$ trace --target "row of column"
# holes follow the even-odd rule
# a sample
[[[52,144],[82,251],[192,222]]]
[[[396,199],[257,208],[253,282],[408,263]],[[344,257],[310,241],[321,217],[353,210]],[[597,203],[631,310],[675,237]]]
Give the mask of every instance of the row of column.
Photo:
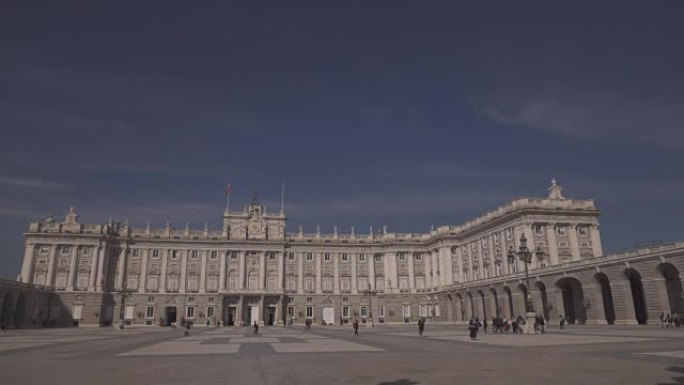
[[[71,247],[66,287],[65,290],[72,290],[76,287],[77,269],[77,263],[79,255],[79,251],[82,251],[82,247],[91,247],[90,253],[91,263],[89,269],[88,285],[87,288],[78,288],[90,291],[102,291],[105,279],[105,248],[99,245],[70,245]],[[20,277],[22,282],[30,283],[34,283],[36,266],[34,262],[37,252],[35,244],[27,244],[25,250]],[[48,254],[47,271],[45,281],[45,286],[52,287],[56,285],[57,259],[57,251],[60,245],[47,245],[49,248]]]

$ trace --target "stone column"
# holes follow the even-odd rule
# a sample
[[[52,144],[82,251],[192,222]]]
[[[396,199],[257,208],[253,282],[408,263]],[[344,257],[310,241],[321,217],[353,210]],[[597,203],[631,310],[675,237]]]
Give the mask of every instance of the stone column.
[[[115,290],[122,290],[124,286],[125,272],[126,264],[127,250],[127,246],[123,246],[120,250],[119,258],[117,262],[117,268],[116,277]]]
[[[260,297],[259,304],[259,308],[258,325],[260,326],[264,326],[264,315],[265,311],[264,306],[265,302],[264,299],[264,295],[261,295]]]
[[[580,256],[578,236],[577,233],[577,224],[573,224],[572,226],[569,226],[569,239],[572,257],[572,261],[580,260],[581,256]]]
[[[356,263],[358,256],[357,254],[350,253],[351,261],[351,290],[354,294],[358,293],[357,288],[357,270]]]
[[[452,256],[451,247],[441,248],[442,259],[443,261],[442,279],[443,285],[450,285],[454,284],[453,277],[453,263]]]
[[[374,253],[370,253],[370,257],[368,263],[369,285],[369,290],[375,290],[375,255]]]
[[[238,326],[244,326],[244,308],[243,310],[244,304],[244,295],[240,295],[236,309],[235,320],[235,324]]]
[[[415,291],[415,268],[414,264],[415,256],[411,253],[407,253],[408,264],[409,282],[409,286],[410,292],[414,293]]]
[[[553,223],[549,223],[546,227],[547,239],[549,254],[548,258],[549,264],[554,266],[559,264],[558,245],[556,235],[556,228],[557,224]],[[536,246],[532,245],[528,245],[528,246],[532,252]]]
[[[322,293],[322,257],[321,253],[314,253],[315,263],[315,270],[316,274],[315,281],[315,293],[319,293],[318,294]]]
[[[267,252],[263,251],[260,253],[259,266],[259,283],[258,287],[261,291],[265,291],[266,287],[265,283],[266,275],[266,253]]]
[[[238,274],[239,278],[238,288],[239,290],[244,291],[246,287],[245,283],[246,277],[245,271],[246,267],[246,252],[243,251],[238,253],[239,263],[239,270]]]
[[[201,294],[206,292],[206,278],[207,260],[207,256],[208,250],[204,250],[200,252],[202,253],[201,258],[200,272],[199,293]]]
[[[24,259],[23,260],[21,274],[21,281],[25,283],[33,283],[33,270],[35,251],[35,244],[27,243],[25,247]]]
[[[425,279],[425,288],[429,290],[432,286],[432,273],[431,275],[432,269],[432,251],[428,251],[430,252],[427,252],[423,259],[423,263]]]
[[[583,289],[586,297],[587,293],[591,300],[589,309],[586,309],[587,323],[590,324],[607,324],[601,285],[600,283],[595,281],[589,285],[585,285]]]
[[[298,270],[297,277],[297,292],[301,294],[302,293],[304,293],[304,287],[303,266],[303,261],[304,257],[303,253],[296,253],[297,260],[298,266],[297,265]]]
[[[276,290],[280,291],[281,293],[284,289],[284,284],[285,280],[284,271],[285,252],[283,251],[284,252],[279,252],[277,256],[278,266],[278,282]]]
[[[383,257],[383,265],[385,281],[385,293],[391,293],[393,290],[390,288],[398,286],[397,279],[393,275],[393,267],[396,263],[396,254],[393,252],[386,252]]]
[[[140,279],[138,287],[138,293],[146,293],[146,283],[147,267],[149,256],[151,249],[147,249],[143,251],[142,259],[140,269],[140,275],[139,279]]]
[[[226,284],[226,262],[227,252],[225,251],[220,251],[219,254],[220,261],[219,264],[219,292],[223,292],[225,290]]]
[[[187,260],[188,258],[189,250],[182,250],[181,255],[181,273],[179,285],[179,293],[186,293],[187,270]]]
[[[74,285],[76,268],[78,255],[79,245],[73,245],[72,250],[69,268],[66,291],[74,291]]]
[[[168,249],[162,250],[161,270],[160,275],[159,289],[159,293],[165,293],[167,287],[166,282],[167,278],[168,260],[169,253],[172,252]]]
[[[96,282],[96,276],[98,260],[99,253],[100,247],[99,245],[94,245],[91,251],[91,265],[89,275],[89,280],[88,291],[95,291],[96,285],[95,280]]]
[[[54,286],[54,279],[56,260],[56,255],[57,249],[60,245],[51,245],[50,248],[48,260],[48,268],[46,282],[46,286],[50,287]]]
[[[106,266],[106,262],[109,260],[106,256],[107,249],[106,244],[100,249],[98,260],[98,268],[96,286],[96,291],[103,291],[105,284],[106,272],[107,274]]]
[[[457,260],[457,265],[459,280],[459,282],[464,282],[465,276],[464,278],[463,267],[463,259],[462,254],[463,254],[461,246],[456,248],[456,253],[455,257]]]
[[[338,252],[334,252],[336,253],[333,253],[333,260],[334,278],[333,285],[334,294],[340,294],[341,291],[340,284],[339,261],[340,257]]]
[[[590,227],[590,235],[592,246],[592,250],[595,257],[603,256],[603,252],[601,240],[599,230],[599,225],[594,225]]]

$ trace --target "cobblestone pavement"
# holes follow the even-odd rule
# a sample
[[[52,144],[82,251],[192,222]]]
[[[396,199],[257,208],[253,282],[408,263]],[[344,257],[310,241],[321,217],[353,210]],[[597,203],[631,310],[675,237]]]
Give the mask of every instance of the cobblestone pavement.
[[[268,384],[279,385],[302,384],[371,384],[394,385],[427,384],[684,384],[684,329],[665,329],[649,326],[570,326],[564,330],[552,329],[543,335],[481,334],[472,342],[464,325],[428,324],[424,336],[419,338],[416,326],[391,325],[359,329],[360,336],[354,337],[351,327],[315,327],[309,332],[302,328],[262,327],[258,336],[253,336],[251,328],[194,329],[185,337],[182,329],[134,328],[122,331],[113,328],[12,330],[0,335],[0,384],[141,384],[158,385]]]

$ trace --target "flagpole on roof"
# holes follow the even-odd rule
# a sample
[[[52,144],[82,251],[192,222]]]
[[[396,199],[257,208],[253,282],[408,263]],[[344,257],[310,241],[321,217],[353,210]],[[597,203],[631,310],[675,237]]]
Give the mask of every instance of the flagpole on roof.
[[[229,212],[230,210],[230,199],[231,189],[232,191],[230,180],[229,180],[225,191],[226,197],[226,212]]]
[[[283,182],[282,186],[281,199],[281,216],[284,216],[284,203],[285,189],[285,185]]]

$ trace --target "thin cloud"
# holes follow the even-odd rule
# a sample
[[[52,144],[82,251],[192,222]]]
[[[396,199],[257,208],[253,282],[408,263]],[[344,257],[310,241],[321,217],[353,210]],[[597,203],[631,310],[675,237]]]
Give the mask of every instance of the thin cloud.
[[[620,95],[607,94],[594,96],[589,91],[586,95],[578,96],[566,95],[561,98],[554,95],[528,96],[520,96],[483,104],[479,108],[481,113],[499,123],[533,128],[545,132],[594,141],[608,140],[620,142],[637,143],[673,147],[684,147],[684,103],[675,101],[643,101]]]
[[[60,182],[55,182],[37,178],[21,177],[0,177],[0,185],[15,187],[28,188],[48,190],[61,189],[67,189],[73,186]]]

